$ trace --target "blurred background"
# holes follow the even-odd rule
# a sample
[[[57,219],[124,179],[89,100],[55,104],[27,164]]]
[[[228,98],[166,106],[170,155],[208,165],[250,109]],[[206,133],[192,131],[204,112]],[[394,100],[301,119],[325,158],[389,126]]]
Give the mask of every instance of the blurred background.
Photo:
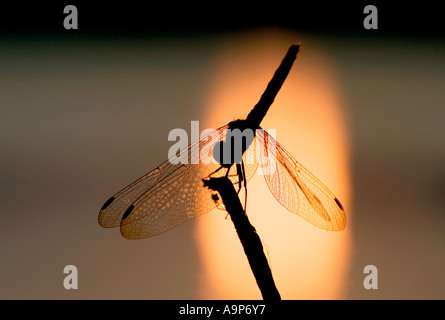
[[[229,6],[201,13],[197,8],[173,8],[179,16],[157,7],[147,12],[130,3],[122,7],[78,4],[79,30],[63,30],[63,6],[32,7],[7,6],[1,19],[0,56],[0,299],[261,299],[260,294],[230,220],[226,220],[224,211],[215,210],[156,237],[140,240],[125,240],[117,229],[102,229],[97,223],[98,210],[109,197],[167,159],[169,131],[177,127],[190,131],[190,120],[200,120],[201,129],[221,126],[232,120],[245,117],[258,100],[291,43],[302,43],[298,58],[262,125],[266,129],[277,129],[277,140],[341,200],[347,213],[347,228],[341,232],[325,232],[288,212],[273,199],[262,176],[255,176],[249,184],[248,215],[263,241],[277,286],[284,299],[445,299],[445,131],[442,124],[445,117],[445,38],[433,7],[406,8],[375,3],[379,11],[379,30],[364,30],[364,3],[346,7],[275,7],[257,11]],[[63,285],[65,265],[76,265],[79,275],[79,290],[66,290]],[[366,290],[363,285],[365,265],[375,265],[378,270],[378,290]]]

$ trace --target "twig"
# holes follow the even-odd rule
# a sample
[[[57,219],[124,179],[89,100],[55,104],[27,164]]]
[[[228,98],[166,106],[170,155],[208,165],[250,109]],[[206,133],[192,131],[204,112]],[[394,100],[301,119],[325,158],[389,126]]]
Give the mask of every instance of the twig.
[[[256,129],[260,124],[283,84],[294,62],[299,51],[300,45],[292,45],[288,50],[287,54],[286,54],[277,70],[275,72],[272,79],[268,84],[258,103],[254,107],[248,115],[246,119],[249,125],[252,129]]]
[[[280,295],[275,285],[271,271],[266,257],[264,253],[261,240],[255,229],[250,223],[231,181],[226,177],[210,178],[207,180],[203,180],[205,186],[219,193],[225,206],[226,210],[229,214],[234,225],[246,255],[255,278],[264,300],[281,300]]]

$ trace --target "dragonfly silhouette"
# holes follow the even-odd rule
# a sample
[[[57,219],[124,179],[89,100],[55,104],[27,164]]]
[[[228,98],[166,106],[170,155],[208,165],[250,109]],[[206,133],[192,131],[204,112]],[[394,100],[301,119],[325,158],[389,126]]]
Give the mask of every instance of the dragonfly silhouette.
[[[164,232],[188,220],[201,215],[217,207],[223,208],[222,202],[210,189],[203,187],[202,180],[209,177],[228,177],[238,188],[238,192],[243,188],[247,197],[246,184],[260,166],[270,191],[280,204],[290,211],[298,215],[316,226],[326,230],[343,230],[346,222],[343,206],[329,189],[297,161],[266,131],[261,129],[260,124],[287,76],[299,50],[299,45],[292,45],[260,99],[245,120],[236,120],[216,130],[216,135],[209,133],[189,146],[187,152],[181,153],[184,161],[174,162],[170,159],[132,183],[105,202],[99,213],[99,224],[103,227],[119,227],[123,236],[132,239],[150,237]],[[253,131],[253,139],[242,144],[239,153],[243,157],[238,159],[232,156],[229,162],[222,161],[222,155],[216,156],[215,151],[224,149],[223,145],[228,143],[228,133],[236,129]],[[217,162],[192,164],[191,158],[193,154],[205,155],[216,158]]]

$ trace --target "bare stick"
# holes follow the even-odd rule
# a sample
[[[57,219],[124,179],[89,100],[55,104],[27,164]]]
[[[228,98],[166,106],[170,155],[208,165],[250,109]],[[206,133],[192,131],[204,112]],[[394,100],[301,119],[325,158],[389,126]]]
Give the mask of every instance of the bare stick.
[[[250,223],[231,181],[225,176],[220,178],[209,178],[209,180],[203,180],[205,186],[219,193],[221,197],[226,209],[229,214],[234,225],[246,255],[255,278],[264,300],[281,300],[280,295],[275,285],[271,271],[266,257],[264,253],[261,240],[255,229]]]
[[[246,119],[249,124],[249,128],[256,129],[260,124],[274,100],[286,78],[295,60],[300,47],[299,45],[292,45],[288,50],[286,55],[279,66],[261,97],[259,101],[254,107],[247,117]]]

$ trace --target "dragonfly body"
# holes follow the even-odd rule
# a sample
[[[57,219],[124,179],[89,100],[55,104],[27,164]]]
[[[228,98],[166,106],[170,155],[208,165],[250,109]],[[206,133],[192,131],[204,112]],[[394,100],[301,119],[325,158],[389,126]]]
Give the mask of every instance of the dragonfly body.
[[[230,134],[226,135],[226,139],[216,143],[213,149],[213,158],[222,166],[215,171],[216,172],[226,167],[226,177],[229,173],[231,168],[235,163],[238,177],[238,193],[240,192],[243,181],[246,194],[245,197],[245,201],[247,201],[247,185],[244,162],[243,161],[243,156],[255,137],[256,128],[251,128],[247,120],[236,120],[228,123],[228,130]]]

